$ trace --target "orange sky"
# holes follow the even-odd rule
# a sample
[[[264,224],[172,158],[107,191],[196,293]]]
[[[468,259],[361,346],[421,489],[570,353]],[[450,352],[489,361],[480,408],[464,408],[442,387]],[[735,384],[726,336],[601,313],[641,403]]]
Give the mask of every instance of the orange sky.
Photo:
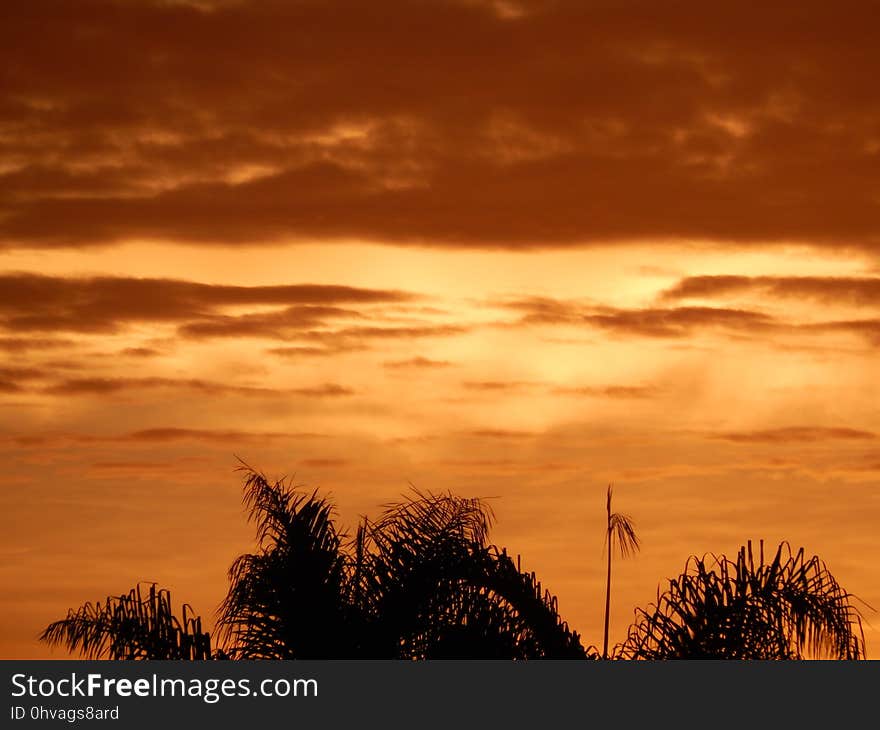
[[[48,657],[34,636],[69,607],[153,579],[209,617],[226,590],[225,568],[253,543],[241,506],[235,455],[264,470],[332,493],[347,525],[414,486],[490,498],[498,520],[493,539],[518,553],[560,599],[560,612],[591,644],[601,643],[604,490],[613,481],[617,507],[635,519],[644,550],[616,569],[611,640],[621,640],[636,605],[646,605],[692,553],[735,551],[745,540],[788,541],[820,555],[845,588],[880,608],[880,389],[876,378],[880,328],[880,107],[871,80],[880,70],[863,5],[805,3],[759,13],[686,2],[661,11],[652,3],[424,3],[342,4],[35,1],[13,8],[0,30],[0,448],[4,464],[0,513],[0,657]],[[870,657],[880,648],[880,620],[867,611],[866,635]]]

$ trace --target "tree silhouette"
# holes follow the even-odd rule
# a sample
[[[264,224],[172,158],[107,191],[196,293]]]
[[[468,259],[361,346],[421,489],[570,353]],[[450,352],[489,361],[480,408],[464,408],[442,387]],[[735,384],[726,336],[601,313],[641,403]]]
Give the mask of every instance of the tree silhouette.
[[[865,657],[865,646],[859,611],[850,604],[851,594],[844,591],[817,556],[806,558],[803,547],[793,554],[788,543],[782,543],[771,560],[765,563],[763,541],[756,561],[751,542],[740,548],[735,561],[724,556],[690,557],[683,573],[669,582],[669,587],[648,610],[638,609],[626,641],[617,647],[615,656],[627,659],[793,659],[814,658],[859,659]]]
[[[605,601],[603,649],[602,659],[608,659],[610,606],[612,567],[612,554],[616,548],[622,559],[639,550],[640,546],[631,518],[627,515],[611,512],[611,504],[613,491],[611,485],[608,486],[606,500],[606,513],[607,517],[606,528],[605,547],[607,554],[606,592]]]
[[[245,503],[257,528],[257,551],[237,558],[229,570],[230,588],[216,618],[223,650],[211,649],[211,639],[185,605],[182,619],[173,615],[169,593],[152,586],[146,600],[138,587],[126,596],[108,598],[104,604],[87,604],[46,628],[40,639],[93,658],[144,659],[439,658],[583,658],[588,656],[578,637],[558,615],[556,599],[543,589],[533,573],[526,573],[506,553],[487,542],[493,514],[480,500],[417,492],[386,508],[377,521],[363,520],[351,540],[336,528],[334,506],[323,496],[299,493],[283,480],[273,482],[245,465]]]
[[[41,634],[40,639],[51,646],[62,645],[91,659],[176,659],[195,660],[213,658],[209,632],[203,631],[200,618],[193,615],[189,605],[183,605],[181,618],[174,615],[170,593],[151,584],[145,596],[140,584],[125,595],[107,598],[104,602],[87,603],[79,608],[69,610],[66,618],[52,623]]]
[[[218,626],[234,658],[418,658],[460,656],[527,658],[541,657],[570,658],[585,656],[577,634],[559,619],[555,598],[542,591],[533,574],[524,574],[506,553],[486,543],[493,515],[481,501],[444,494],[413,493],[408,499],[388,506],[376,522],[364,519],[351,540],[336,530],[333,506],[325,497],[295,493],[284,481],[271,483],[264,475],[248,468],[244,496],[257,530],[258,552],[238,557],[230,570],[230,590],[218,614]]]
[[[230,588],[217,614],[218,646],[187,604],[177,616],[168,591],[152,585],[69,610],[66,617],[47,626],[39,639],[91,658],[129,659],[462,658],[599,658],[595,648],[584,649],[577,634],[559,617],[556,599],[503,550],[487,542],[493,513],[481,500],[415,491],[399,502],[387,506],[376,521],[364,518],[351,538],[337,528],[334,505],[325,497],[296,491],[285,480],[271,481],[245,464],[244,502],[257,530],[257,551],[238,557],[229,570]],[[724,556],[690,557],[683,571],[648,609],[639,609],[625,641],[610,654],[615,659],[742,659],[865,658],[865,645],[859,612],[821,560],[782,543],[768,563],[761,544],[756,558],[749,542],[732,561]],[[629,517],[611,511],[611,487],[606,498],[608,564],[605,600],[605,631],[602,656],[607,658],[612,552],[625,556],[640,546]]]

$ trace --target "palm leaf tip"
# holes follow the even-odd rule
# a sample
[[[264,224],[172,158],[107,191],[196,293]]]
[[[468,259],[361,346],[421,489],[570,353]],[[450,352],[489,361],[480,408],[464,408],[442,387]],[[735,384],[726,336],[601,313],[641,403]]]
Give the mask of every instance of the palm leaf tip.
[[[640,542],[636,533],[634,521],[629,515],[612,511],[613,485],[608,484],[606,495],[606,504],[607,524],[605,546],[609,550],[615,545],[620,556],[625,558],[640,550]]]
[[[621,557],[626,557],[640,550],[640,542],[635,530],[635,526],[633,521],[629,516],[619,513],[612,513],[610,517],[608,538],[616,547]]]

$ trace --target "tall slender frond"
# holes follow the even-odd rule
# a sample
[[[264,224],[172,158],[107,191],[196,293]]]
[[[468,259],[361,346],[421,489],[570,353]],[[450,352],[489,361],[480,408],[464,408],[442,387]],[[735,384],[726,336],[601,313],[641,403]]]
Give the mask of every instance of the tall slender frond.
[[[609,656],[608,649],[609,645],[610,611],[612,567],[612,557],[616,546],[619,557],[626,558],[640,549],[640,543],[631,517],[620,513],[611,512],[613,489],[610,484],[607,489],[606,500],[606,529],[605,548],[607,552],[606,587],[602,658],[606,660]]]

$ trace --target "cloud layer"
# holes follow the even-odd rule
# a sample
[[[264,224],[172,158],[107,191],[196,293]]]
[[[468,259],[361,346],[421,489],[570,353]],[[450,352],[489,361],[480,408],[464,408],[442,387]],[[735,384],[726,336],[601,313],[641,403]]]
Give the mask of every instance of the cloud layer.
[[[361,2],[236,2],[198,3],[34,0],[9,6],[0,36],[0,235],[4,247],[87,246],[132,238],[245,245],[274,240],[349,238],[449,246],[525,248],[635,239],[708,239],[743,243],[787,240],[878,251],[878,176],[880,107],[875,88],[880,69],[871,4],[806,2],[745,12],[740,4],[552,2],[387,2],[380,10]]]
[[[408,301],[412,296],[402,292],[327,285],[248,286],[212,285],[188,281],[110,276],[87,278],[54,277],[31,273],[1,273],[0,278],[0,324],[8,330],[22,332],[58,331],[79,332],[111,332],[123,325],[139,322],[184,323],[183,334],[202,335],[245,334],[282,328],[307,328],[334,317],[359,315],[338,305],[385,303]],[[224,316],[221,308],[280,304],[286,307],[264,315]]]

